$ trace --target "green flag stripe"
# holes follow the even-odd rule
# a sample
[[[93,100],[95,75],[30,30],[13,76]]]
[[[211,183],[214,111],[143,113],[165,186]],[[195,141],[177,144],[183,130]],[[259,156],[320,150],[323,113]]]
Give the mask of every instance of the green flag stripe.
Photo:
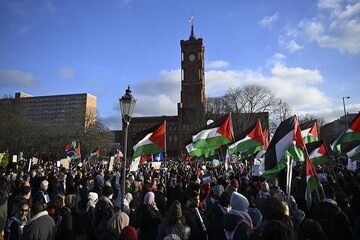
[[[137,147],[134,153],[133,158],[135,158],[142,155],[146,155],[153,154],[164,150],[160,148],[160,147],[155,144],[146,144]]]

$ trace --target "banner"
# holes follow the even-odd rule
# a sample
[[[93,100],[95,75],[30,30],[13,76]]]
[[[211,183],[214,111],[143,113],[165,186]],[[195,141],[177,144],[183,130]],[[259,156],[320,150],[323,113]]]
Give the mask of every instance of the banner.
[[[9,154],[7,153],[0,153],[0,167],[6,167],[8,164]]]

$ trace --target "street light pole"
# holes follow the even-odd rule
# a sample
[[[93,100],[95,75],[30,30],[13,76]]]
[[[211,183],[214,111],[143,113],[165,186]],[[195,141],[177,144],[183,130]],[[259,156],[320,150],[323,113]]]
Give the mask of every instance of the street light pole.
[[[122,183],[122,201],[121,206],[123,211],[123,205],[125,197],[125,191],[126,171],[127,151],[128,131],[128,127],[130,123],[131,117],[135,107],[136,101],[136,100],[131,94],[130,86],[129,85],[125,92],[125,95],[120,99],[119,100],[122,117],[122,121],[124,132],[124,151],[123,156],[124,160],[123,164]]]
[[[342,97],[343,102],[344,114],[346,124],[348,124],[347,114],[346,110],[345,99],[349,99],[351,97],[347,96],[346,97]]]

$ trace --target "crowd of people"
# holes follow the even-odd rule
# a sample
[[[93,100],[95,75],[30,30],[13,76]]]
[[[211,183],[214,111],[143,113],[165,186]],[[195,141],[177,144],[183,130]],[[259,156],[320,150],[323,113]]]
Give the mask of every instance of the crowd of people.
[[[158,170],[145,163],[135,172],[127,172],[125,184],[122,184],[121,166],[116,164],[111,172],[105,165],[91,164],[86,167],[78,165],[69,169],[59,168],[49,163],[37,163],[27,172],[19,166],[1,169],[0,192],[0,239],[11,240],[52,240],[56,239],[97,240],[137,240],[223,240],[251,239],[255,240],[272,239],[317,239],[360,239],[360,172],[350,172],[339,162],[331,163],[332,167],[323,167],[319,175],[322,185],[321,192],[308,209],[304,196],[305,180],[300,167],[294,170],[291,195],[284,193],[283,182],[279,176],[266,179],[251,175],[251,164],[245,166],[240,162],[232,163],[232,169],[226,171],[223,162],[215,166],[212,162],[199,161],[189,162],[167,161]],[[125,186],[125,196],[122,196],[122,185]]]

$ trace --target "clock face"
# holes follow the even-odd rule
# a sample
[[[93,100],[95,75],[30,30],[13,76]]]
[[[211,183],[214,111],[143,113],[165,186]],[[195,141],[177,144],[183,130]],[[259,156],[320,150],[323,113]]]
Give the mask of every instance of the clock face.
[[[190,53],[188,58],[190,58],[188,59],[192,62],[196,60],[196,55],[194,53]]]

